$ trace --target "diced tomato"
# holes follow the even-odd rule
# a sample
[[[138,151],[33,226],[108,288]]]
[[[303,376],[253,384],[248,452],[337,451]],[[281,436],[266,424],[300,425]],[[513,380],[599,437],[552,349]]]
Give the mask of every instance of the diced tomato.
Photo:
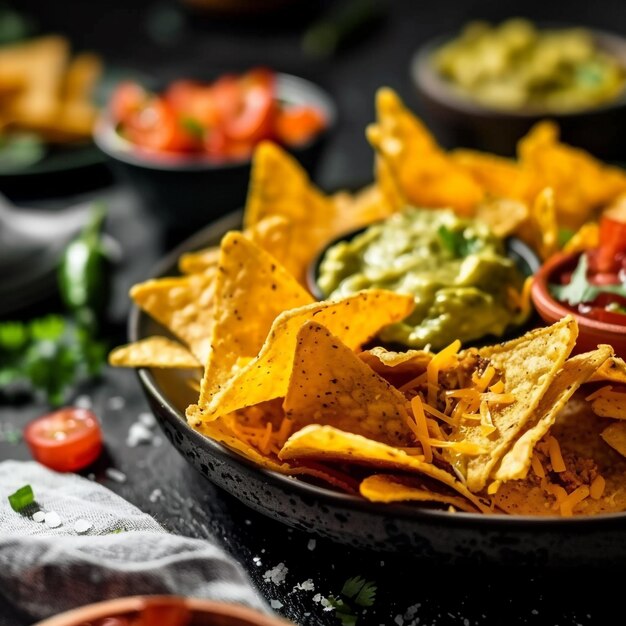
[[[324,117],[317,109],[307,106],[288,107],[281,111],[277,117],[276,122],[276,133],[279,140],[284,143],[294,145],[305,143],[324,128],[326,122]]]
[[[190,133],[186,131],[172,108],[163,98],[156,97],[151,99],[149,103],[127,120],[124,129],[126,137],[132,142],[144,148],[154,151],[185,151],[193,148],[194,140]]]
[[[239,81],[240,95],[238,106],[225,121],[224,130],[227,137],[236,141],[251,141],[256,142],[271,137],[275,111],[277,107],[275,96],[275,76],[267,70],[257,69],[249,72]]]
[[[126,81],[119,84],[115,89],[111,97],[109,106],[111,113],[117,122],[124,123],[141,109],[149,99],[150,95],[145,89],[135,82]]]
[[[235,116],[240,107],[241,99],[241,89],[238,78],[233,75],[224,75],[214,82],[209,88],[209,92],[212,99],[213,99],[218,118],[218,123],[223,124],[228,120]]]
[[[619,206],[604,213],[600,220],[600,228],[599,237],[600,245],[594,257],[594,262],[592,268],[592,272],[607,273],[616,272],[620,269],[622,258],[626,253],[626,207]]]
[[[43,416],[29,423],[24,432],[24,438],[28,445],[34,458],[39,462],[52,469],[64,472],[76,471],[89,465],[97,459],[102,449],[102,433],[96,417],[91,411],[74,407],[67,407]]]

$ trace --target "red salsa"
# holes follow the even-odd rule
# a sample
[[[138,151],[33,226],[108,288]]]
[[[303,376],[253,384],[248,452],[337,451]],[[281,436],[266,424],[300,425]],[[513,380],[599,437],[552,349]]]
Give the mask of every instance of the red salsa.
[[[262,140],[269,139],[290,147],[308,142],[328,124],[323,112],[311,105],[283,103],[277,92],[276,75],[266,68],[257,68],[240,75],[224,75],[212,83],[187,80],[178,80],[172,83],[160,94],[149,91],[135,82],[125,82],[118,85],[110,100],[109,110],[119,134],[140,150],[162,154],[200,155],[217,163],[249,159],[256,144]]]
[[[622,204],[602,214],[599,227],[599,247],[582,252],[574,269],[563,273],[558,277],[558,284],[550,284],[550,291],[557,300],[575,312],[588,318],[611,324],[626,325],[626,204]]]

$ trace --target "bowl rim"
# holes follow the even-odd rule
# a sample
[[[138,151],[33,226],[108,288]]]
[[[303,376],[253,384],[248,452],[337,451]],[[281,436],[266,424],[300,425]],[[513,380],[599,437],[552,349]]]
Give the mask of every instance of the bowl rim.
[[[574,118],[587,115],[594,115],[613,110],[626,105],[626,79],[619,95],[613,100],[590,107],[567,111],[562,111],[538,108],[534,109],[501,109],[489,107],[459,93],[435,70],[431,62],[431,55],[444,44],[458,37],[459,31],[453,33],[449,32],[426,41],[412,55],[409,67],[412,80],[418,90],[447,107],[475,117],[484,117],[488,116],[498,119],[514,119],[527,120],[547,118]],[[571,28],[583,28],[590,33],[601,48],[621,51],[621,56],[614,55],[626,71],[626,37],[606,30],[563,23],[538,23],[538,28],[543,29],[565,30]]]
[[[540,314],[544,313],[558,319],[570,314],[577,322],[579,327],[591,329],[607,334],[616,335],[626,335],[626,326],[599,321],[588,318],[565,306],[551,295],[548,284],[554,273],[568,265],[581,256],[584,251],[556,253],[546,261],[535,275],[531,289],[531,299]]]
[[[368,501],[363,498],[306,482],[262,467],[231,450],[222,444],[205,436],[191,428],[184,416],[161,390],[150,368],[137,368],[136,372],[143,390],[166,410],[170,422],[183,429],[188,437],[199,445],[206,447],[219,458],[259,473],[269,482],[287,491],[297,490],[302,495],[313,497],[322,502],[380,516],[396,516],[404,520],[425,521],[444,527],[494,528],[512,530],[531,527],[544,530],[557,531],[581,530],[592,532],[600,527],[623,527],[626,520],[626,512],[601,513],[597,515],[564,517],[556,515],[544,516],[470,513],[459,511],[452,514],[447,511],[403,504],[382,504]],[[160,259],[149,274],[149,278],[156,278],[171,274],[181,254],[207,245],[216,235],[241,226],[243,214],[241,209],[226,215],[211,223],[181,243]],[[142,320],[149,317],[133,303],[129,316],[127,330],[129,340],[133,342],[145,338],[141,333]]]
[[[33,626],[79,626],[90,620],[104,619],[126,612],[139,611],[150,606],[161,607],[185,607],[192,611],[200,611],[208,617],[220,617],[244,620],[252,626],[286,626],[291,623],[271,614],[264,614],[244,605],[221,601],[175,595],[137,595],[105,600],[74,608],[37,622]]]
[[[139,149],[116,132],[111,116],[105,106],[94,124],[93,141],[99,150],[112,159],[134,166],[160,171],[222,171],[227,169],[246,168],[252,161],[251,157],[220,162],[215,162],[202,155],[188,155],[170,152],[155,152]],[[317,84],[306,78],[283,72],[275,72],[278,96],[281,90],[292,93],[297,90],[309,96],[323,111],[326,123],[322,129],[307,141],[286,146],[286,150],[298,153],[317,143],[330,134],[337,124],[338,114],[337,104],[330,93]]]

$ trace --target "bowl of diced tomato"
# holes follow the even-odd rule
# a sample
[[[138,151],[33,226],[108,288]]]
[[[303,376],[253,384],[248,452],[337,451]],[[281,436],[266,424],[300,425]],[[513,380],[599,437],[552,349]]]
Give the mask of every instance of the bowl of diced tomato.
[[[592,350],[600,343],[611,344],[619,357],[626,358],[626,200],[603,214],[600,219],[598,230],[598,245],[584,250],[568,253],[559,253],[548,259],[535,276],[531,291],[532,300],[540,316],[549,324],[569,314],[577,319],[579,331],[576,347],[577,353]]]
[[[168,226],[177,230],[189,231],[243,205],[246,196],[252,155],[257,144],[265,140],[275,141],[293,154],[311,174],[315,172],[325,141],[336,120],[336,110],[332,98],[318,86],[303,78],[257,67],[242,74],[228,74],[211,81],[184,79],[172,81],[162,89],[153,90],[132,81],[117,85],[94,130],[95,143],[109,156],[116,171],[137,190],[147,205],[165,219]]]

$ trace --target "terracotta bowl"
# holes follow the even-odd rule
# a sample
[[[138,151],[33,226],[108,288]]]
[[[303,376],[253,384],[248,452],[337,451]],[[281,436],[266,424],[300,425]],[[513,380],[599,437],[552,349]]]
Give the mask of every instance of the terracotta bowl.
[[[556,300],[550,293],[548,285],[557,282],[557,276],[563,272],[573,270],[581,253],[577,252],[568,254],[560,253],[555,255],[548,260],[535,275],[531,292],[531,297],[535,307],[539,314],[546,323],[552,324],[566,315],[570,314],[578,321],[579,333],[574,353],[580,353],[595,349],[597,345],[602,343],[612,345],[617,356],[626,358],[626,326],[612,324],[590,319],[576,313]]]
[[[135,596],[104,601],[78,608],[37,623],[33,626],[100,626],[100,623],[107,626],[289,626],[291,623],[278,618],[266,615],[243,606],[206,600],[173,596]]]

